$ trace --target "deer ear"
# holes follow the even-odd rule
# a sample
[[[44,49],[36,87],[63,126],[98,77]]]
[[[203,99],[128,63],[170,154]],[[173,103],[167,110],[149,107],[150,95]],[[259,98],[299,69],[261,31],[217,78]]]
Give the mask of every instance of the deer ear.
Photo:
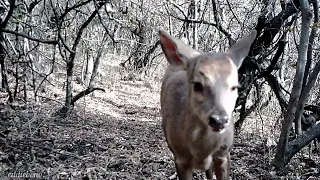
[[[252,30],[251,33],[245,36],[239,40],[227,50],[231,54],[233,61],[238,68],[240,68],[241,65],[244,59],[245,59],[249,52],[251,45],[255,39],[257,34],[257,32],[256,30]]]
[[[182,65],[187,63],[186,61],[191,58],[199,54],[200,53],[193,49],[182,41],[175,38],[171,36],[164,31],[160,30],[159,32],[160,38],[160,44],[167,60],[170,64],[178,65]]]

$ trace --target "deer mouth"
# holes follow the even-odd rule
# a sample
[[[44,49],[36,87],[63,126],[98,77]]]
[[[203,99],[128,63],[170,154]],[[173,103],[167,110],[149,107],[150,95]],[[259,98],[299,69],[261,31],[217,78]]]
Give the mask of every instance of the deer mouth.
[[[220,132],[224,130],[224,125],[215,125],[209,124],[210,128],[211,126],[212,131],[216,132]]]
[[[215,127],[211,129],[213,130],[212,131],[216,132],[220,132],[224,130],[224,127]]]

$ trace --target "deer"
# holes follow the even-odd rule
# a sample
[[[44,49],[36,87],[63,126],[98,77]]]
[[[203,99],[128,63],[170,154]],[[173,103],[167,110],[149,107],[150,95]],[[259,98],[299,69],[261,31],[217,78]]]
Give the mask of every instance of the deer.
[[[212,180],[214,174],[217,180],[229,180],[231,172],[230,151],[233,144],[234,132],[234,123],[232,117],[238,95],[239,82],[238,81],[238,71],[244,59],[247,57],[252,44],[256,37],[257,31],[253,30],[248,34],[236,42],[224,52],[205,52],[194,49],[181,40],[171,36],[163,30],[159,30],[160,42],[162,51],[168,63],[162,79],[160,94],[160,107],[162,121],[161,125],[165,137],[165,141],[173,154],[176,174],[179,180],[191,180],[194,170],[204,171],[208,179]]]

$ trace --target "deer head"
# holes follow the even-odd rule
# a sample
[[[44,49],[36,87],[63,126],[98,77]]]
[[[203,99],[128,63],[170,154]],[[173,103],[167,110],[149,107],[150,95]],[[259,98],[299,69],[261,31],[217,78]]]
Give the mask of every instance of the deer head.
[[[183,67],[187,74],[188,80],[188,109],[192,114],[196,115],[203,125],[209,126],[214,132],[222,132],[225,126],[231,122],[232,112],[235,106],[239,84],[238,79],[238,69],[247,55],[254,40],[257,32],[254,30],[249,34],[238,41],[225,52],[203,52],[192,49],[191,47],[179,40],[172,37],[163,31],[160,31],[160,43],[165,56],[168,62],[173,66],[179,66]]]

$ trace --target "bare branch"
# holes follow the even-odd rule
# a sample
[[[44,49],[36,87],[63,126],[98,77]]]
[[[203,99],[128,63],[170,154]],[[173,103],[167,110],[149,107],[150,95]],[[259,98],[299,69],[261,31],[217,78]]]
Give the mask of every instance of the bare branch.
[[[61,34],[61,31],[58,31],[58,37],[61,42],[62,42],[63,48],[64,46],[67,50],[68,51],[71,53],[76,53],[71,49],[70,48],[66,43],[63,38]]]
[[[170,0],[167,1],[171,4],[181,12],[186,19],[188,17],[186,13],[185,15],[185,13],[180,7],[180,6]]]
[[[83,23],[79,29],[79,30],[75,39],[74,43],[72,47],[72,50],[75,52],[78,45],[80,41],[82,34],[84,30],[89,24],[97,14],[99,10],[102,6],[101,6],[97,8],[96,8],[87,20]]]
[[[229,44],[233,44],[231,43],[236,41],[232,38],[232,37],[230,33],[229,33],[224,29],[220,26],[214,23],[203,20],[186,19],[185,19],[178,17],[172,15],[172,17],[173,17],[179,20],[184,22],[191,23],[204,24],[216,27],[219,31],[225,35],[229,41]]]
[[[74,6],[67,8],[66,9],[64,13],[59,17],[59,21],[63,20],[63,19],[68,13],[72,11],[72,10],[87,4],[93,1],[94,0],[86,0],[88,1],[80,2],[79,3],[74,5]]]
[[[271,61],[270,65],[266,68],[266,70],[260,73],[257,77],[258,78],[260,78],[270,74],[273,70],[275,70],[277,63],[279,59],[283,53],[285,49],[285,46],[287,42],[285,41],[284,40],[285,35],[283,35],[283,36],[279,42],[278,43],[278,48],[272,60]]]
[[[117,43],[119,42],[114,39],[114,35],[111,35],[108,29],[104,23],[103,24],[103,20],[100,14],[101,13],[98,13],[98,17],[100,21],[102,26],[105,30],[105,31],[110,38],[114,44]]]
[[[239,24],[242,24],[238,17],[237,17],[235,13],[231,7],[231,5],[229,1],[230,0],[226,0],[228,6],[235,19],[236,19]]]
[[[33,41],[47,44],[52,44],[54,45],[58,43],[56,40],[50,40],[38,39],[30,36],[26,34],[10,30],[6,29],[0,29],[0,32],[4,32],[7,33],[12,34],[26,38]]]
[[[31,13],[32,11],[36,6],[37,5],[43,0],[37,0],[31,3],[30,4],[28,8],[28,13]]]
[[[35,95],[35,100],[38,93],[38,91],[45,80],[46,81],[50,82],[46,79],[54,72],[54,68],[56,59],[56,46],[54,46],[53,49],[53,58],[51,68],[48,74],[45,74],[44,77],[39,84],[37,89],[36,89],[34,93]]]

